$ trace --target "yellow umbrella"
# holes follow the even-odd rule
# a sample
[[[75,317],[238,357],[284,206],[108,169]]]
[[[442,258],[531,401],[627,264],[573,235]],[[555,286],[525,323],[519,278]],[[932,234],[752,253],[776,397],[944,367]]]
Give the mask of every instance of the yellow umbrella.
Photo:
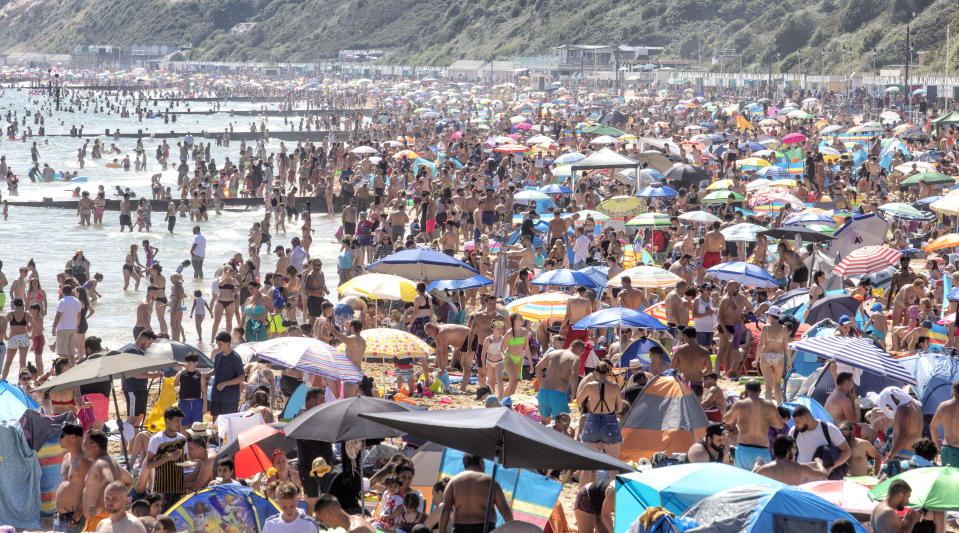
[[[770,162],[762,158],[754,157],[750,157],[740,160],[736,160],[737,166],[746,166],[763,167],[770,166]]]
[[[724,190],[731,189],[734,184],[733,180],[729,179],[723,179],[713,183],[709,185],[706,189],[711,191],[714,190]]]
[[[510,314],[514,313],[518,313],[528,320],[535,321],[539,321],[553,318],[558,319],[564,319],[566,314],[567,302],[571,297],[570,295],[556,291],[541,293],[513,301],[506,306],[507,310]]]
[[[785,187],[797,187],[797,182],[793,179],[779,179],[781,180],[776,180],[771,183],[770,186]]]
[[[364,296],[374,299],[413,301],[417,293],[415,283],[405,278],[396,275],[373,273],[367,273],[351,279],[338,287],[336,291],[345,296]]]
[[[361,331],[360,335],[366,342],[366,349],[364,355],[364,360],[376,360],[391,359],[395,357],[401,357],[424,358],[436,352],[430,345],[411,333],[391,328],[375,328]],[[341,346],[342,350],[346,346]]]
[[[629,196],[615,196],[601,203],[596,209],[612,218],[617,218],[632,217],[644,212],[646,208],[645,200],[641,198]]]

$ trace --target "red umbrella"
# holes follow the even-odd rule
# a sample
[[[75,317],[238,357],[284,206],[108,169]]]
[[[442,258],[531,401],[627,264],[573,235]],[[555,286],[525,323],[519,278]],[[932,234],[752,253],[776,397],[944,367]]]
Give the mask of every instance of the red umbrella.
[[[854,276],[870,274],[898,264],[902,253],[885,246],[865,246],[851,251],[833,270],[833,273],[842,276]]]
[[[800,133],[792,133],[787,135],[782,138],[782,144],[791,144],[798,143],[804,141],[807,137]]]
[[[528,147],[517,144],[504,144],[493,149],[493,151],[509,153],[520,153],[525,152],[531,149]]]
[[[238,434],[237,443],[240,448],[234,456],[235,474],[238,479],[251,477],[274,466],[271,460],[258,443],[266,441],[272,437],[284,434],[280,430],[267,424],[262,424],[247,429]]]

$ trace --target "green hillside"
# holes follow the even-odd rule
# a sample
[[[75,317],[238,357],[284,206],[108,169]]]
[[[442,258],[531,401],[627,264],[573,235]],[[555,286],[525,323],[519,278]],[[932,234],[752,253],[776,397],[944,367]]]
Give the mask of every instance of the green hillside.
[[[166,43],[192,46],[191,59],[245,61],[312,61],[334,57],[341,48],[381,48],[390,52],[385,62],[444,65],[461,58],[506,59],[547,53],[552,46],[563,44],[627,44],[664,46],[668,57],[708,61],[715,49],[726,48],[741,54],[727,68],[767,69],[770,62],[785,71],[797,71],[801,58],[804,72],[871,71],[873,65],[903,64],[905,57],[905,23],[916,13],[912,26],[914,51],[925,53],[917,72],[944,72],[946,25],[959,21],[959,4],[951,0],[782,0],[776,3],[757,0],[652,0],[643,2],[619,0],[472,0],[468,2],[421,0],[0,0],[0,49],[12,51],[71,52],[76,44],[103,44]],[[959,23],[955,25],[951,71],[959,71]],[[234,23],[252,21],[257,26],[243,35],[228,34]]]

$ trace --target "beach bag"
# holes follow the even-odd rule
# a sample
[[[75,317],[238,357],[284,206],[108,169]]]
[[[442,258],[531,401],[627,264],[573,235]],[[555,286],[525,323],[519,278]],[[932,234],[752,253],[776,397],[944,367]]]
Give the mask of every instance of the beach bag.
[[[820,458],[825,468],[831,468],[837,461],[841,453],[839,449],[833,444],[825,423],[820,422],[820,427],[828,444],[821,445],[814,451],[813,458]],[[831,471],[828,477],[829,480],[842,480],[848,472],[849,466],[847,462]]]

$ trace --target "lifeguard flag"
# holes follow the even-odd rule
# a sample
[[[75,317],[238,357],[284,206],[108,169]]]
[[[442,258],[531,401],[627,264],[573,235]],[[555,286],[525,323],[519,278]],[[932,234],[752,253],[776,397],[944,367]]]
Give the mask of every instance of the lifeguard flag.
[[[752,130],[754,129],[750,122],[741,115],[737,115],[736,124],[738,129],[743,130]]]

